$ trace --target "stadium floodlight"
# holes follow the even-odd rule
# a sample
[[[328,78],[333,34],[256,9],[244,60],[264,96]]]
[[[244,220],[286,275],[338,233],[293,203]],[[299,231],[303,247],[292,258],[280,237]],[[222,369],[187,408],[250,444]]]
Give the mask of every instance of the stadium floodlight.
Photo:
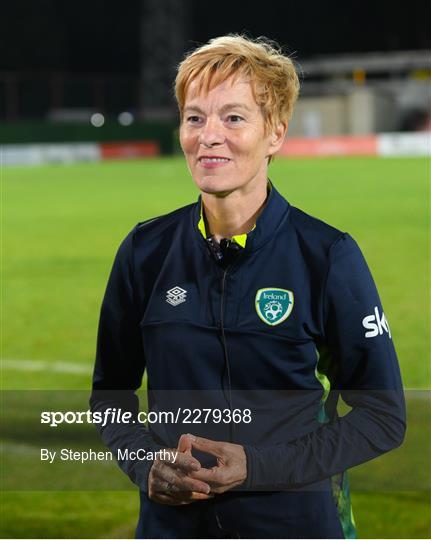
[[[123,126],[130,126],[134,121],[134,117],[132,113],[126,111],[122,112],[118,115],[118,122]]]
[[[99,113],[93,113],[90,119],[91,124],[95,127],[101,127],[103,126],[105,122],[105,118],[103,114]]]

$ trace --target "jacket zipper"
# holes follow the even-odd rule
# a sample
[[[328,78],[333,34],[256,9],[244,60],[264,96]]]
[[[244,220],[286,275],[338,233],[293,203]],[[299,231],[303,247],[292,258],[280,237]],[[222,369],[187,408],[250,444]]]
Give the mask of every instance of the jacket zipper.
[[[224,353],[225,367],[227,376],[228,384],[228,394],[227,399],[229,407],[231,414],[231,422],[229,422],[229,432],[230,442],[234,442],[234,426],[232,420],[233,409],[232,398],[231,379],[230,366],[227,346],[224,325],[224,311],[225,305],[224,305],[226,286],[226,281],[230,265],[228,265],[223,272],[221,288],[220,318],[220,323],[221,337],[223,348]],[[224,378],[224,374],[222,380],[222,382]]]

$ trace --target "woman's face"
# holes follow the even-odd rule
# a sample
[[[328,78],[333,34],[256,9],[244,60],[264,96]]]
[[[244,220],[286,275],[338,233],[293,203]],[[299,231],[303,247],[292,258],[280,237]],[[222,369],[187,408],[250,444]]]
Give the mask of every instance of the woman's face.
[[[195,80],[190,84],[186,97],[183,112],[183,118],[180,129],[180,141],[192,176],[199,189],[205,193],[223,196],[235,191],[247,194],[262,182],[266,184],[268,157],[273,154],[281,147],[285,133],[285,128],[282,124],[276,131],[265,134],[263,113],[255,101],[250,83],[240,79],[233,81],[231,77],[205,94],[196,92],[198,86]]]

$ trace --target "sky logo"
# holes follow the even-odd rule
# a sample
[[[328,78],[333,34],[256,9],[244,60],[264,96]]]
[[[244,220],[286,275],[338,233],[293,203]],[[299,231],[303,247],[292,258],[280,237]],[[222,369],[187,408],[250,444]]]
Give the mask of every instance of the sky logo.
[[[380,316],[379,311],[377,305],[374,308],[374,314],[365,317],[362,322],[363,327],[369,331],[365,332],[365,338],[370,338],[382,335],[384,331],[389,334],[390,339],[391,338],[391,334],[389,325],[384,313]]]

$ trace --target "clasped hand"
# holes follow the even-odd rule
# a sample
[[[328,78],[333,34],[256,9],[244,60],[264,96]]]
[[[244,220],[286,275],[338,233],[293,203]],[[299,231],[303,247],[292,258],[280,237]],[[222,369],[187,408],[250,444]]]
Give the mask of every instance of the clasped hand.
[[[212,440],[187,434],[181,436],[177,450],[171,449],[166,459],[156,459],[151,468],[148,480],[148,495],[151,500],[165,505],[184,505],[200,500],[206,500],[242,484],[245,480],[247,475],[245,451],[242,446],[236,444]],[[199,461],[192,456],[192,448],[211,454],[217,458],[217,465],[209,469],[202,467]],[[172,454],[178,453],[174,464]]]

